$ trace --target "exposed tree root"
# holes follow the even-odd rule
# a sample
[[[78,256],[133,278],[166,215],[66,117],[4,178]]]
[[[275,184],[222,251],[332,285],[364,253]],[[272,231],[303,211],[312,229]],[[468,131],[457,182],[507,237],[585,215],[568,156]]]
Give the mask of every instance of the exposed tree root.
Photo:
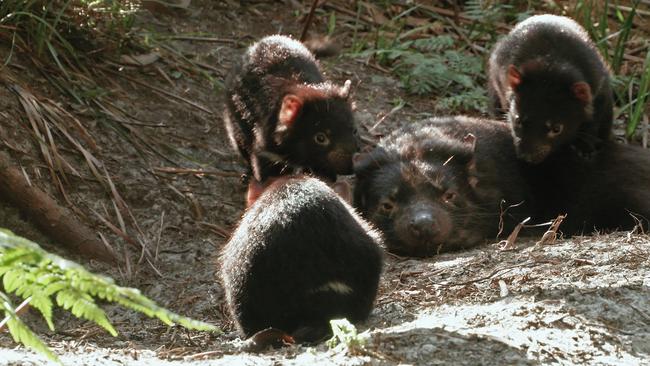
[[[70,251],[88,257],[106,262],[114,262],[116,258],[112,251],[99,240],[94,232],[84,225],[70,212],[57,204],[54,200],[41,190],[31,185],[19,169],[14,166],[6,153],[0,151],[0,196],[7,201],[18,208],[45,234]]]

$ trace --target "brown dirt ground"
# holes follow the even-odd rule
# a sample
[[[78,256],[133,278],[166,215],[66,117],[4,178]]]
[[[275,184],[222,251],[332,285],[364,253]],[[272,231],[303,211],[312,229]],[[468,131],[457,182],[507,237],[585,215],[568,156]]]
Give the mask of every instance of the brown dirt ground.
[[[111,93],[112,102],[140,121],[163,124],[158,127],[133,126],[130,133],[117,123],[98,118],[59,94],[23,56],[17,53],[8,69],[17,82],[39,98],[50,98],[76,114],[100,146],[94,154],[102,162],[135,217],[140,229],[129,226],[129,234],[137,237],[158,255],[152,266],[139,261],[139,250],[126,244],[97,219],[94,211],[116,223],[111,197],[90,174],[82,158],[68,146],[61,153],[84,177],[71,177],[65,188],[74,207],[87,216],[84,221],[103,234],[121,255],[130,258],[130,265],[117,267],[73,257],[93,271],[114,277],[120,284],[139,288],[143,293],[176,312],[219,325],[226,334],[212,335],[167,326],[138,314],[109,305],[104,307],[120,334],[115,339],[95,326],[56,311],[56,332],[50,332],[34,313],[24,317],[68,364],[108,365],[121,364],[446,364],[609,363],[630,364],[650,363],[650,270],[650,237],[625,233],[568,240],[552,246],[537,247],[530,242],[511,252],[500,252],[495,245],[420,261],[388,256],[375,312],[361,330],[370,330],[366,349],[351,351],[342,346],[329,350],[323,345],[313,348],[296,346],[254,355],[242,354],[223,302],[223,292],[215,277],[215,258],[243,211],[244,187],[236,173],[244,170],[239,157],[230,150],[221,119],[222,97],[207,81],[163,59],[145,67],[126,67],[118,72],[142,83],[100,73],[101,86]],[[257,3],[253,6],[237,6],[238,2],[203,1],[193,1],[190,8],[163,14],[144,12],[138,21],[141,26],[165,34],[208,33],[240,41],[241,47],[228,42],[171,41],[171,45],[188,57],[214,67],[209,71],[220,81],[247,43],[261,36],[277,32],[299,34],[301,28],[292,10],[279,3]],[[390,115],[376,130],[378,135],[409,121],[430,115],[436,104],[431,98],[405,95],[394,78],[347,56],[324,60],[321,65],[330,79],[340,82],[350,78],[353,82],[359,122],[369,129],[393,108],[393,101],[400,97],[408,102],[404,108]],[[4,148],[25,170],[33,182],[64,204],[54,186],[16,95],[4,86],[0,88],[0,136]],[[0,225],[44,244],[46,248],[69,258],[21,217],[14,208],[0,209]],[[42,358],[15,346],[7,332],[0,335],[0,364],[28,365],[45,363]],[[165,173],[155,168],[170,167],[203,168],[232,175]],[[157,87],[205,107],[206,111],[153,91]],[[161,153],[155,154],[144,143],[129,142],[133,136],[142,136]],[[166,80],[158,70],[179,77]],[[323,32],[327,25],[320,21],[315,28]]]

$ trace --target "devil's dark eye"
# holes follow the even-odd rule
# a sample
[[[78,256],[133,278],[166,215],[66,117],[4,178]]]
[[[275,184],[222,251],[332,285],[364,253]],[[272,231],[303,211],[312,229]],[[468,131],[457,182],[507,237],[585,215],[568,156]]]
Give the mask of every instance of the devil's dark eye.
[[[563,129],[563,124],[557,123],[551,124],[553,123],[548,122],[546,125],[548,130],[548,134],[550,137],[554,137],[562,133]]]
[[[517,127],[521,127],[522,122],[520,116],[518,115],[512,115],[512,121],[514,126]]]
[[[382,212],[386,213],[390,213],[395,209],[395,205],[391,200],[385,199],[380,203],[380,208]]]
[[[314,140],[317,144],[325,146],[329,144],[330,141],[329,140],[328,136],[323,132],[319,132],[314,135]]]
[[[453,191],[449,190],[450,191],[445,192],[442,197],[443,202],[450,204],[454,202],[454,201],[457,197],[457,193]]]

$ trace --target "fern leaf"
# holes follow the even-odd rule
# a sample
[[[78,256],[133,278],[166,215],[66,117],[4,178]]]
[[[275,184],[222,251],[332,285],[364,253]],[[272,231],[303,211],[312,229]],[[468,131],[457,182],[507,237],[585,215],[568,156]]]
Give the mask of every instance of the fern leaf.
[[[165,311],[169,317],[173,322],[182,326],[186,328],[191,329],[202,331],[209,331],[213,332],[216,330],[215,326],[207,323],[186,317],[178,315],[161,308],[161,310]]]
[[[31,331],[29,327],[20,320],[11,304],[10,300],[4,292],[0,291],[0,300],[5,318],[2,323],[6,323],[7,326],[15,342],[20,343],[42,354],[52,361],[62,364],[60,360],[36,334]]]
[[[16,267],[15,269],[6,273],[3,277],[3,284],[5,291],[10,292],[14,291],[20,287],[21,283],[23,283],[22,279],[24,272],[22,268]]]
[[[62,290],[63,289],[68,287],[67,283],[63,281],[59,281],[48,284],[42,290],[45,295],[50,296]]]
[[[93,299],[89,295],[73,290],[66,289],[58,292],[56,298],[57,304],[67,310],[69,310],[77,317],[92,321],[99,325],[106,330],[113,336],[117,336],[117,332],[108,320],[104,311],[96,305]]]
[[[16,250],[10,253],[3,253],[3,255],[0,259],[0,275],[7,271],[7,270],[11,268],[11,264],[17,261],[25,260],[24,256],[25,257],[31,256],[29,252],[25,250]]]
[[[15,293],[21,297],[32,296],[34,302],[33,306],[39,310],[52,330],[52,301],[50,297],[54,296],[57,305],[71,311],[76,316],[95,322],[113,335],[117,334],[104,312],[95,302],[95,298],[117,303],[125,307],[142,313],[150,317],[156,318],[168,325],[178,324],[187,328],[215,332],[221,331],[215,326],[178,315],[158,305],[135,289],[116,285],[111,278],[90,273],[80,265],[44,251],[37,244],[14,235],[9,231],[0,228],[0,266],[3,270],[0,274],[6,291]]]
[[[82,297],[77,299],[73,305],[71,310],[74,315],[94,322],[109,332],[113,336],[117,336],[117,332],[109,321],[104,311],[96,305],[92,298],[83,295]]]
[[[31,304],[42,314],[50,329],[54,329],[52,318],[53,296],[57,305],[71,312],[76,316],[96,323],[115,337],[117,332],[110,322],[105,312],[96,304],[95,299],[101,299],[119,304],[125,307],[142,313],[150,317],[156,318],[168,325],[178,324],[187,328],[215,332],[221,331],[213,325],[181,316],[165,309],[143,295],[136,289],[116,285],[112,279],[90,273],[80,265],[44,251],[37,244],[16,236],[9,231],[0,228],[0,275],[4,290],[24,298],[31,297]],[[6,296],[3,305],[7,324],[16,342],[22,343],[44,354],[51,359],[56,360],[56,356],[47,347],[15,314]]]
[[[177,314],[159,306],[149,299],[139,293],[139,291],[132,289],[127,289],[121,294],[125,296],[116,299],[116,302],[126,307],[135,309],[136,310],[143,308],[147,310],[147,312],[142,312],[151,317],[155,317],[162,321],[168,325],[178,324],[189,329],[214,332],[221,332],[218,328],[213,325],[186,317]]]
[[[454,39],[448,35],[444,35],[440,36],[420,39],[414,41],[413,46],[421,51],[431,52],[432,51],[439,51],[453,47],[454,43]]]
[[[30,305],[35,308],[41,313],[47,324],[50,330],[54,331],[54,326],[52,318],[52,309],[53,305],[51,300],[49,296],[41,292],[36,292],[31,295],[31,299]]]

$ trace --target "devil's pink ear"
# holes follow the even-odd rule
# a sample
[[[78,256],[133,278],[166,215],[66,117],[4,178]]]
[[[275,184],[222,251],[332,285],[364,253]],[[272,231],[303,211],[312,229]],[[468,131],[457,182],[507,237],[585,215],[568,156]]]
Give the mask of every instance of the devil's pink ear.
[[[255,202],[261,195],[263,192],[265,187],[261,182],[257,181],[254,177],[249,183],[246,199],[246,207],[252,206]]]
[[[586,82],[582,81],[581,82],[577,82],[573,84],[571,88],[573,93],[576,98],[586,105],[591,103],[592,99],[591,88]]]
[[[476,172],[476,158],[474,157],[472,157],[466,165],[466,167],[467,171],[471,174],[475,174]]]
[[[288,94],[283,98],[278,118],[279,124],[285,127],[291,127],[296,120],[300,113],[303,105],[303,100],[296,95],[292,94]]]
[[[348,99],[350,94],[351,86],[351,80],[346,80],[343,87],[340,90],[340,96],[345,99]]]
[[[331,183],[331,187],[335,193],[336,193],[349,204],[352,204],[352,190],[350,184],[346,181],[339,181],[332,184]]]
[[[371,155],[367,152],[358,152],[353,154],[352,159],[353,165],[353,169],[356,171],[365,169],[372,161],[372,160],[367,158]]]
[[[466,144],[470,146],[473,154],[475,151],[476,143],[477,139],[475,135],[470,133],[469,133],[463,137],[462,141]],[[467,168],[470,173],[474,173],[476,169],[476,159],[474,154],[467,164]]]
[[[472,151],[476,150],[475,149],[476,141],[476,136],[471,133],[468,133],[467,135],[463,137],[463,142],[466,144],[471,146]]]
[[[518,85],[520,85],[522,80],[520,71],[513,65],[509,65],[508,67],[507,74],[507,78],[508,84],[511,89],[515,89]]]
[[[357,164],[367,157],[368,153],[366,152],[356,152],[358,153],[354,153],[352,157],[353,163]]]
[[[474,189],[476,189],[477,185],[478,185],[479,181],[478,177],[474,176],[470,176],[468,179],[468,184]]]

